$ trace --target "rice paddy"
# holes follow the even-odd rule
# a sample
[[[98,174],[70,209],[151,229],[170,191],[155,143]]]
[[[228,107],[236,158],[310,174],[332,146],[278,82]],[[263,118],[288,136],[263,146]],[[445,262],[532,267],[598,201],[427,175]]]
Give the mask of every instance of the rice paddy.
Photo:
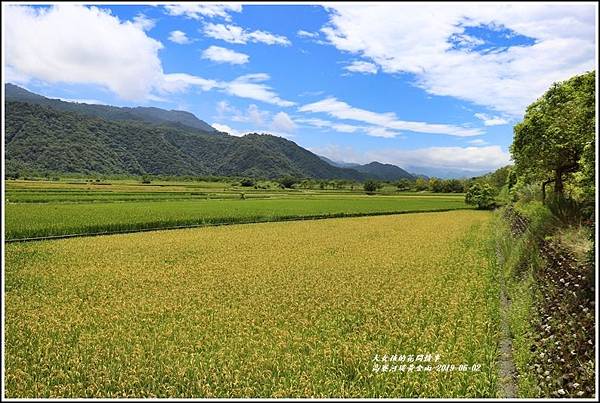
[[[467,210],[445,212],[227,226],[7,244],[5,259],[5,390],[9,397],[497,397],[498,288],[490,237],[490,212]],[[309,205],[308,200],[301,200],[294,210]],[[8,209],[7,220],[18,213]]]
[[[98,184],[51,182],[22,182],[14,181],[7,184],[5,234],[6,239],[11,240],[27,238],[129,231],[174,227],[271,221],[297,219],[370,215],[425,211],[438,211],[467,208],[461,195],[402,194],[374,195],[348,191],[250,190],[227,188],[227,184],[220,184],[225,190],[217,191],[214,184],[209,187],[202,183],[196,185],[184,184],[167,184],[145,185],[133,183]]]

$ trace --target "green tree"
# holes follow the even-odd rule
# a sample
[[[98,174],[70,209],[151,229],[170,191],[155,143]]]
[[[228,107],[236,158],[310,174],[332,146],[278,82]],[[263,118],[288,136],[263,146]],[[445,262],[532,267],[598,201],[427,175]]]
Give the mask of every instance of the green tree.
[[[398,181],[397,186],[398,191],[405,191],[410,190],[412,185],[412,181],[409,179],[403,178]]]
[[[442,184],[440,179],[434,177],[430,177],[428,183],[428,189],[432,192],[440,192],[441,190],[441,186]]]
[[[489,184],[473,183],[469,188],[466,194],[465,199],[465,203],[472,205],[476,205],[478,209],[490,209],[495,205],[493,188]]]
[[[280,185],[284,188],[292,188],[294,184],[295,184],[298,182],[295,178],[288,176],[284,177],[279,180]]]
[[[428,181],[423,178],[420,177],[415,180],[415,188],[418,192],[419,191],[427,190],[429,186],[428,185]]]
[[[565,178],[572,173],[578,171],[585,146],[594,142],[595,130],[595,72],[593,71],[572,78],[564,82],[556,83],[541,97],[528,107],[523,121],[517,124],[514,129],[514,141],[510,148],[515,165],[515,170],[518,176],[522,176],[529,183],[537,182],[542,184],[542,196],[544,200],[546,185],[553,183],[555,196],[563,197]]]
[[[369,193],[373,193],[377,191],[381,186],[377,181],[369,180],[363,184],[363,188],[365,192]]]

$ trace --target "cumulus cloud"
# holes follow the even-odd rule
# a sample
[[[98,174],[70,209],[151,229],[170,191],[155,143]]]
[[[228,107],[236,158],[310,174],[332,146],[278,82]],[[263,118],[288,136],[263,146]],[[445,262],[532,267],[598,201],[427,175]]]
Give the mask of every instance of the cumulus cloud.
[[[192,19],[199,20],[203,18],[203,17],[210,18],[220,17],[227,21],[231,20],[230,12],[242,12],[242,5],[238,4],[222,4],[206,3],[202,4],[186,3],[178,3],[180,4],[166,5],[165,9],[168,14],[174,16],[184,16]]]
[[[283,99],[265,82],[270,79],[269,75],[260,73],[242,76],[232,81],[221,81],[183,73],[164,73],[158,53],[163,44],[146,35],[144,24],[139,21],[122,21],[107,10],[71,4],[59,4],[48,8],[34,8],[26,6],[9,5],[3,8],[5,13],[6,57],[5,72],[8,79],[22,84],[34,79],[49,83],[96,84],[106,88],[124,99],[137,101],[164,100],[160,95],[185,91],[195,87],[204,91],[219,90],[234,96],[256,100],[281,106],[290,106],[295,103]],[[240,56],[229,54],[230,62],[241,61]]]
[[[272,129],[276,132],[291,133],[295,131],[296,125],[292,119],[291,119],[287,113],[283,112],[278,112],[273,118],[271,125]]]
[[[482,113],[475,113],[474,116],[479,119],[483,121],[484,125],[487,126],[505,125],[509,123],[509,121],[508,120],[498,116],[490,116],[486,114]]]
[[[246,110],[240,110],[232,106],[226,101],[219,101],[216,108],[219,115],[222,120],[228,120],[236,122],[251,123],[255,127],[263,127],[270,119],[270,112],[262,110],[255,104],[250,104]]]
[[[238,131],[238,130],[234,129],[227,125],[218,123],[212,123],[211,126],[217,130],[221,132],[224,132],[234,136],[240,137],[244,135],[245,134]]]
[[[515,117],[521,117],[526,106],[538,97],[553,83],[595,68],[595,25],[596,7],[592,4],[482,4],[478,3],[444,4],[327,4],[331,19],[321,30],[329,43],[342,51],[353,53],[373,62],[385,73],[413,73],[416,84],[431,94],[454,97],[472,102]],[[474,51],[473,47],[483,44],[484,40],[465,33],[467,27],[501,27],[533,40],[531,45],[516,45],[484,52]]]
[[[346,70],[352,72],[367,74],[376,74],[378,70],[378,66],[370,62],[360,61],[353,61],[348,65],[343,68]]]
[[[206,23],[203,28],[203,33],[207,36],[216,39],[223,40],[230,43],[245,44],[249,42],[258,43],[262,43],[270,45],[277,45],[288,46],[292,43],[284,36],[274,34],[264,31],[257,30],[255,31],[248,31],[239,26],[228,24],[224,24]]]
[[[237,52],[230,49],[225,48],[217,46],[211,46],[202,52],[202,58],[210,60],[219,63],[239,64],[243,64],[248,63],[250,57],[246,54]]]
[[[493,170],[506,165],[510,163],[510,154],[497,145],[492,145],[481,147],[432,147],[412,149],[395,149],[391,148],[362,151],[358,151],[351,147],[342,147],[335,145],[329,145],[324,147],[311,149],[311,151],[336,161],[350,161],[360,163],[367,163],[373,161],[392,164],[402,167],[417,166],[425,166],[433,168],[438,168],[467,171]]]
[[[168,36],[169,41],[179,44],[189,44],[193,41],[189,38],[188,38],[185,32],[179,30],[175,30],[170,32],[169,37]]]
[[[399,134],[397,131],[408,131],[435,134],[443,134],[461,137],[476,136],[482,134],[481,129],[443,124],[435,124],[423,122],[405,121],[398,119],[395,113],[390,112],[384,113],[380,113],[354,107],[338,99],[331,97],[313,103],[301,106],[298,110],[302,112],[325,113],[335,118],[358,121],[366,123],[375,126],[371,131],[372,135],[378,135],[384,137],[392,137]]]
[[[143,14],[142,15],[141,13],[136,15],[133,19],[134,24],[138,25],[139,27],[145,31],[151,30],[156,24],[155,20],[149,18]]]
[[[12,5],[2,8],[5,13],[4,23],[6,68],[23,79],[34,78],[47,82],[92,83],[106,87],[123,98],[134,100],[144,99],[162,79],[162,67],[157,51],[162,48],[162,44],[146,35],[143,24],[129,21],[121,21],[107,11],[94,7],[87,7],[69,4],[58,4],[46,9]]]
[[[286,112],[280,111],[274,114],[270,111],[262,110],[255,104],[251,104],[244,110],[240,110],[232,106],[226,101],[219,101],[216,106],[219,121],[226,121],[242,123],[246,126],[245,133],[252,132],[266,132],[284,137],[288,137],[297,129],[297,124]]]

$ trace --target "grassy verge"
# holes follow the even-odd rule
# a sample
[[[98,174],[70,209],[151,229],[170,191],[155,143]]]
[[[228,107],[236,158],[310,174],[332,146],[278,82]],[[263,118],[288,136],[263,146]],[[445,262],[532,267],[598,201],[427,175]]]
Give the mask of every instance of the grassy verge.
[[[540,397],[542,392],[538,382],[537,373],[532,373],[530,365],[534,360],[535,352],[531,350],[536,340],[536,324],[538,320],[535,305],[539,298],[536,294],[537,290],[534,273],[539,269],[542,263],[537,243],[538,238],[544,234],[545,224],[550,221],[549,212],[539,205],[529,205],[522,209],[529,221],[527,227],[510,226],[510,217],[506,217],[507,210],[501,209],[494,218],[495,235],[500,263],[500,272],[503,277],[504,290],[509,300],[507,316],[512,340],[513,358],[517,373],[517,383],[518,397],[527,398]]]

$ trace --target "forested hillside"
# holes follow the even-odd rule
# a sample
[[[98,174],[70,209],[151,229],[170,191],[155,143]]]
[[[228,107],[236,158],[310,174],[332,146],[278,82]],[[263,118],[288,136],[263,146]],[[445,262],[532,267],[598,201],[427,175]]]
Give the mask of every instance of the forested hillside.
[[[365,179],[365,175],[354,170],[334,167],[321,160],[318,156],[300,147],[293,142],[276,136],[255,134],[238,137],[167,124],[159,125],[136,121],[113,121],[22,102],[6,102],[6,166],[7,176],[23,173],[40,173],[126,174],[133,175],[155,174],[170,175],[224,175],[272,178],[286,176],[320,178]]]

